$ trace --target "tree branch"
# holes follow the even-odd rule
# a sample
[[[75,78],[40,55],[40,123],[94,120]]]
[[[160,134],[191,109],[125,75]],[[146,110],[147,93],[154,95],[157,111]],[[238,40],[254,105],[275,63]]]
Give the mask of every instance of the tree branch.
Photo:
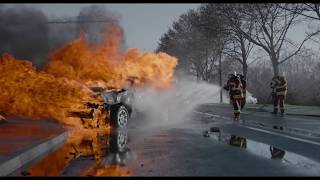
[[[317,31],[313,33],[308,35],[301,43],[298,49],[290,55],[283,59],[284,60],[279,61],[278,65],[279,64],[282,64],[283,63],[298,53],[302,47],[305,42],[313,36],[319,33],[320,31]]]

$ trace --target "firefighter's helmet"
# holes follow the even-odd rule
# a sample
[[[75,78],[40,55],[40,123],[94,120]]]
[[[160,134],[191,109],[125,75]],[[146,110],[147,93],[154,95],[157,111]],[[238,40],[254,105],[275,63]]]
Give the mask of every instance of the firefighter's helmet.
[[[232,73],[228,75],[228,78],[229,80],[234,79],[238,76],[235,75],[235,73]]]

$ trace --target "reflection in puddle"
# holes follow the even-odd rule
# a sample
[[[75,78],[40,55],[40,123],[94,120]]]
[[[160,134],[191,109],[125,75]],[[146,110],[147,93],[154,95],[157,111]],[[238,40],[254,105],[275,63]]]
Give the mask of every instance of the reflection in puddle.
[[[240,137],[233,135],[231,135],[229,142],[230,145],[239,147],[243,148],[247,148],[247,142],[246,138]]]
[[[281,149],[271,146],[270,147],[270,151],[272,160],[273,159],[283,159],[285,154],[285,151]]]
[[[101,131],[97,130],[95,131],[88,131],[79,133],[79,131],[71,132],[69,137],[67,143],[55,151],[46,156],[46,157],[30,167],[27,171],[31,176],[57,176],[61,175],[70,176],[128,176],[132,175],[132,171],[125,166],[132,159],[132,155],[128,145],[128,136],[126,130],[107,130]]]
[[[283,150],[283,149],[259,142],[245,138],[240,136],[227,134],[223,133],[220,131],[212,131],[209,133],[212,138],[221,143],[242,148],[249,152],[258,156],[262,156],[262,157],[274,160],[278,160],[282,163],[293,166],[310,170],[315,173],[320,174],[320,163],[298,154],[291,152]]]

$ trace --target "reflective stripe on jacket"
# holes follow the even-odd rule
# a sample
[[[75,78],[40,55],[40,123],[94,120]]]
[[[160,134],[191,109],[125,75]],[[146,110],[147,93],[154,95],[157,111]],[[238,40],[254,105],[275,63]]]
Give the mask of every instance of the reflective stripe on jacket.
[[[280,79],[279,80],[279,76],[278,78],[273,78],[270,84],[271,89],[272,87],[272,92],[276,94],[277,95],[286,95],[287,93],[287,82],[284,78],[284,77]]]

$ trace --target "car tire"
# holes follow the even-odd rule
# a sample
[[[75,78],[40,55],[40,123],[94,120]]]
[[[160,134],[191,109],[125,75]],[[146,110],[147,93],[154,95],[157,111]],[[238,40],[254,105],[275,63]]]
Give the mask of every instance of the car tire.
[[[111,134],[111,135],[110,147],[111,153],[120,153],[124,152],[127,148],[128,144],[128,136],[126,131],[125,131],[118,130]]]
[[[123,105],[115,105],[111,107],[110,118],[110,122],[112,127],[119,128],[123,128],[127,126],[129,119],[130,116],[129,113],[128,109]]]

